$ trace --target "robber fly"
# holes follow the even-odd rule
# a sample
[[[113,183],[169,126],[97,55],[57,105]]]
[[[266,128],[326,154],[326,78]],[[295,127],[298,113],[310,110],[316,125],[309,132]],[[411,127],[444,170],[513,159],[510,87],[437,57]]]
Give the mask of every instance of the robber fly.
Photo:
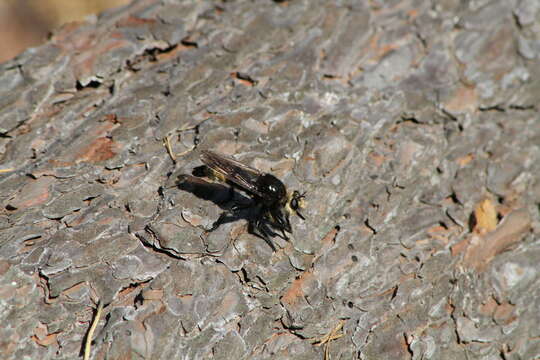
[[[249,222],[249,231],[265,240],[275,252],[276,248],[269,237],[278,235],[272,229],[280,231],[284,239],[288,240],[286,233],[293,233],[289,218],[293,212],[303,220],[305,220],[304,216],[300,213],[300,209],[304,207],[304,201],[305,193],[301,194],[297,191],[287,192],[285,185],[272,174],[262,172],[221,154],[206,150],[202,151],[201,159],[210,171],[208,175],[242,190],[248,194],[254,201],[250,206],[254,211],[253,215]],[[224,214],[221,215],[210,231],[217,229],[221,223]],[[246,207],[234,206],[233,211]]]

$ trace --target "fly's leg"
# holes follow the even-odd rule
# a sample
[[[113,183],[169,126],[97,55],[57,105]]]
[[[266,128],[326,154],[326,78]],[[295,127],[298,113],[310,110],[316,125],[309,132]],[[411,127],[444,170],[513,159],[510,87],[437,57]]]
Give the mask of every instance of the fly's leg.
[[[249,204],[236,204],[230,209],[234,212],[238,212],[245,209],[252,208],[253,208],[253,204],[251,203]]]
[[[229,222],[235,221],[236,220],[236,216],[228,214],[227,212],[223,212],[220,216],[214,223],[211,228],[206,232],[212,232],[219,228],[219,226]]]
[[[281,231],[281,235],[275,234],[283,238],[284,240],[289,241],[289,239],[285,232],[292,233],[292,229],[290,223],[288,214],[283,212],[278,209],[271,209],[269,219],[267,219],[269,225],[278,230]]]
[[[289,239],[285,232],[283,228],[281,228],[282,236],[284,240],[289,241]]]
[[[270,233],[268,228],[267,227],[261,219],[256,219],[256,220],[252,222],[250,220],[249,225],[249,229],[248,227],[249,232],[261,238],[271,247],[274,252],[276,251],[276,248],[273,242],[270,238]]]
[[[224,211],[220,216],[214,223],[211,229],[207,232],[211,232],[217,229],[220,225],[238,220],[240,217],[238,213],[242,210],[252,208],[254,204],[234,204],[229,211]],[[234,190],[231,186],[231,198],[234,197]],[[259,206],[256,211],[260,212]]]

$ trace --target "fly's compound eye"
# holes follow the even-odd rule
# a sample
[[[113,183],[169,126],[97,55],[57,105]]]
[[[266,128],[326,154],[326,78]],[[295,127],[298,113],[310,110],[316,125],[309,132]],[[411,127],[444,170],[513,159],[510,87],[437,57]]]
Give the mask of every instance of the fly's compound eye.
[[[299,212],[300,209],[304,207],[304,203],[303,199],[305,198],[305,193],[300,194],[299,192],[295,190],[292,195],[291,198],[289,205],[291,209],[295,211],[298,216],[302,219],[305,220],[304,216]]]
[[[305,193],[301,194],[297,191],[295,190],[292,195],[290,203],[290,207],[294,210],[295,210],[299,209],[303,207],[303,200],[305,197]]]
[[[291,200],[290,205],[290,206],[293,210],[297,210],[299,208],[299,204],[298,199],[294,197],[294,194]]]

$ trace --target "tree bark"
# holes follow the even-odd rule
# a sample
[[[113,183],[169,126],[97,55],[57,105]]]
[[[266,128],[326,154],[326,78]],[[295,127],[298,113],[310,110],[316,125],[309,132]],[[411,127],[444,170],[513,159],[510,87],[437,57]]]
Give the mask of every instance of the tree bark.
[[[81,356],[98,301],[104,303],[90,352],[93,359],[470,359],[532,359],[540,357],[539,235],[540,171],[539,72],[540,8],[535,1],[442,2],[222,1],[145,1],[105,13],[94,20],[64,27],[47,42],[0,66],[0,263],[0,350],[3,359],[73,359]],[[249,200],[247,195],[195,177],[187,188],[178,184],[198,166],[203,148],[221,152],[281,179],[290,190],[306,191],[305,221],[291,217],[294,232],[289,242],[275,236],[276,252],[249,231],[244,217],[208,232],[220,215],[236,203]]]

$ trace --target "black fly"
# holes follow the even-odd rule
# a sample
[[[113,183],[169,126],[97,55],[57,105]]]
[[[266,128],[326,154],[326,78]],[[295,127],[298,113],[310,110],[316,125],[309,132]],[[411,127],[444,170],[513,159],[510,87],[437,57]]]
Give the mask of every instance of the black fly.
[[[304,200],[305,194],[301,194],[297,191],[287,192],[285,185],[274,175],[262,172],[221,154],[206,150],[202,151],[201,159],[209,171],[207,175],[245,191],[254,201],[249,207],[254,211],[249,221],[249,231],[265,240],[275,252],[276,248],[270,237],[278,235],[272,229],[280,231],[284,239],[288,240],[286,233],[293,233],[289,218],[290,214],[294,213],[305,221],[304,217],[299,210],[304,207]],[[217,229],[223,222],[227,214],[222,214],[210,231]],[[247,206],[234,206],[233,211],[238,210]]]

